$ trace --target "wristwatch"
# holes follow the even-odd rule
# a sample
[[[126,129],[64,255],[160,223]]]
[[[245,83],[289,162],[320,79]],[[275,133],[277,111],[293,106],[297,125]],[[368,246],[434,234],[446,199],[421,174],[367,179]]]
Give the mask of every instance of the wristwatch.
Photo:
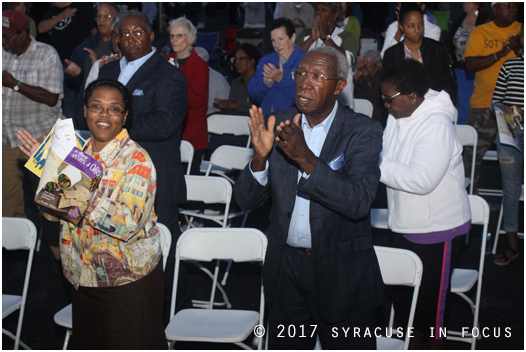
[[[19,87],[21,83],[19,80],[17,83],[13,88],[14,91],[17,92],[18,92],[20,87]]]
[[[332,39],[331,35],[329,35],[331,34],[327,35],[323,41],[324,42],[328,39]]]

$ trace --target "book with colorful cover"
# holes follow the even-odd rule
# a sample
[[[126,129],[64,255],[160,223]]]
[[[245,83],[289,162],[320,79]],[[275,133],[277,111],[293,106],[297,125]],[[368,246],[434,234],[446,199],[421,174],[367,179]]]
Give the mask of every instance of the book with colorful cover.
[[[495,107],[495,113],[497,124],[500,141],[503,144],[509,145],[514,147],[520,150],[519,143],[517,139],[517,134],[516,130],[521,126],[517,122],[516,118],[518,114],[515,108],[510,116],[503,110],[498,107]]]
[[[43,167],[40,180],[35,198],[36,203],[48,209],[52,213],[76,224],[85,216],[92,195],[100,181],[103,169],[99,162],[75,146],[77,142],[71,119],[57,121]]]
[[[54,132],[56,124],[61,120],[59,119],[53,128],[40,146],[26,163],[25,167],[37,176],[41,177],[43,169],[44,164],[45,164],[51,142]],[[79,134],[75,133],[77,144],[78,149],[82,149],[86,142]]]

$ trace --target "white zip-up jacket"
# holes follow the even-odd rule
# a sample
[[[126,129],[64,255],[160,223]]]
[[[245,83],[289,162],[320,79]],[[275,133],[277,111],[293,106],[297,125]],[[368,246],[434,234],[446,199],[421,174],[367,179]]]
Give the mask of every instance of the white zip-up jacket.
[[[425,233],[448,230],[466,223],[471,217],[468,197],[464,185],[465,180],[462,156],[462,146],[458,140],[453,122],[458,114],[446,91],[437,92],[430,89],[422,103],[409,118],[395,119],[390,113],[383,136],[383,148],[380,162],[381,180],[387,187],[389,218],[389,226],[392,231],[400,233]]]

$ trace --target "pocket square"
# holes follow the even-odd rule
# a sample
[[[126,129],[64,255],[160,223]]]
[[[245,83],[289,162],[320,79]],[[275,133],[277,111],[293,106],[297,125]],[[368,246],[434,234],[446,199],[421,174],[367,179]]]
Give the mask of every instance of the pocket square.
[[[345,162],[345,156],[343,153],[337,157],[330,162],[328,164],[329,167],[334,170],[338,170],[338,169],[342,168]]]
[[[143,91],[140,89],[135,89],[135,91],[133,93],[134,96],[143,96]]]

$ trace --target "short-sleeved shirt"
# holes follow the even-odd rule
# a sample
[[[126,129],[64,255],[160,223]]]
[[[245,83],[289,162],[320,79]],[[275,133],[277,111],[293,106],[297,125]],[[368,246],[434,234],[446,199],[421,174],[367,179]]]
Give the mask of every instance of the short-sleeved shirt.
[[[79,286],[90,287],[107,287],[120,286],[141,279],[150,273],[157,265],[162,257],[159,229],[156,225],[157,219],[153,206],[156,192],[156,171],[148,153],[130,138],[127,131],[123,129],[117,136],[98,153],[93,152],[90,139],[83,150],[99,161],[104,169],[101,181],[88,206],[88,215],[76,225],[61,219],[60,242],[61,258],[65,277],[77,290]],[[45,214],[47,219],[51,219],[51,215]]]
[[[520,22],[515,22],[511,25],[505,28],[497,27],[493,21],[488,23],[475,27],[471,33],[464,54],[464,60],[468,57],[472,57],[487,56],[500,51],[507,44],[509,36],[517,34],[521,28]],[[475,89],[470,101],[471,108],[489,108],[491,103],[493,93],[500,69],[503,63],[507,60],[516,56],[514,52],[510,50],[510,53],[493,64],[489,67],[476,73],[475,78]]]
[[[32,100],[18,92],[8,88],[2,88],[2,133],[4,146],[8,140],[13,148],[18,147],[20,143],[16,136],[16,129],[25,129],[37,138],[49,132],[55,123],[62,115],[61,101],[63,94],[63,69],[56,50],[52,46],[37,41],[31,36],[31,43],[25,52],[19,56],[3,51],[2,70],[12,74],[14,78],[28,85],[42,88],[54,94],[59,94],[59,99],[56,105],[52,107]]]
[[[96,27],[95,12],[93,8],[87,3],[79,3],[73,2],[66,7],[58,7],[54,5],[51,7],[42,20],[48,20],[63,12],[66,8],[76,8],[77,10],[74,16],[64,20],[61,20],[55,27],[51,29],[51,43],[58,53],[61,61],[63,63],[65,59],[70,59],[73,50],[82,43],[84,39],[92,35],[91,30]]]

